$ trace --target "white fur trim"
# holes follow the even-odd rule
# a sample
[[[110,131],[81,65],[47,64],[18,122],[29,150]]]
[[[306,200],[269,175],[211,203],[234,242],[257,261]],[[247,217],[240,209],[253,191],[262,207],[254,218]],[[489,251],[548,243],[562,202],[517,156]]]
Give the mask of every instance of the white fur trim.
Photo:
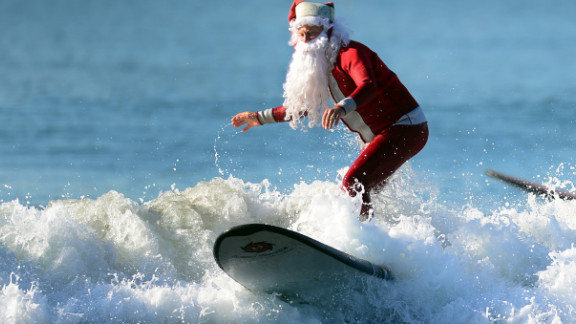
[[[346,113],[347,114],[352,111],[356,110],[357,106],[355,101],[353,98],[349,97],[343,99],[336,104],[339,105],[343,108]]]
[[[265,124],[276,123],[276,121],[273,115],[273,110],[274,109],[271,108],[261,111],[258,112],[258,118],[259,122],[263,125]]]
[[[422,108],[418,107],[404,115],[395,122],[394,125],[416,125],[421,124],[427,122],[427,120],[424,114]]]
[[[333,22],[334,18],[334,7],[323,4],[310,2],[303,2],[296,6],[295,11],[297,19],[307,16],[314,16],[326,18]]]

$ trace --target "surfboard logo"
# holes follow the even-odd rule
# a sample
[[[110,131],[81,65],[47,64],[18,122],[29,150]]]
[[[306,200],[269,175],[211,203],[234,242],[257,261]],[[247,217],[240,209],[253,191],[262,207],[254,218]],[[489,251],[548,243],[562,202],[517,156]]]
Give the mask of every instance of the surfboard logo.
[[[273,246],[274,245],[266,242],[260,242],[252,243],[252,242],[241,248],[246,252],[253,253],[259,253],[264,252],[270,250],[272,250]]]

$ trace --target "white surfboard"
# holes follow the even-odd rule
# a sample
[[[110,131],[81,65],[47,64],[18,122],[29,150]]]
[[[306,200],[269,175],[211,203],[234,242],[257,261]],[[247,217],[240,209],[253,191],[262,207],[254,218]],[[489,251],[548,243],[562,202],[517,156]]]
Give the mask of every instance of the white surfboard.
[[[216,261],[222,270],[239,283],[250,290],[257,292],[277,293],[288,298],[297,298],[324,295],[340,285],[348,284],[352,281],[367,277],[385,279],[391,279],[391,274],[386,268],[355,257],[324,244],[297,232],[274,226],[262,224],[247,224],[231,228],[219,236],[214,245],[213,253]]]

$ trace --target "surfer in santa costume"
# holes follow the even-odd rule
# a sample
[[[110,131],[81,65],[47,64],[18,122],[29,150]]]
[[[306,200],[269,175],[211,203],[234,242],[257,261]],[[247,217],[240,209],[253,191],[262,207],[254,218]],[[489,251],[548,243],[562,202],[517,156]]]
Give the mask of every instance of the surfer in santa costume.
[[[280,122],[289,122],[292,128],[302,127],[306,116],[308,128],[319,125],[328,130],[336,126],[340,120],[353,132],[357,133],[365,144],[359,156],[350,167],[343,179],[342,187],[351,196],[362,195],[362,207],[360,211],[360,220],[372,218],[373,210],[370,194],[377,191],[386,184],[386,179],[424,147],[428,138],[428,126],[424,113],[417,102],[395,74],[383,62],[377,54],[361,43],[350,40],[348,31],[335,17],[333,3],[318,3],[295,0],[290,9],[289,20],[291,36],[290,44],[295,48],[284,85],[284,101],[281,106],[257,112],[242,112],[232,118],[232,124],[236,127],[244,126],[242,132],[256,126]]]

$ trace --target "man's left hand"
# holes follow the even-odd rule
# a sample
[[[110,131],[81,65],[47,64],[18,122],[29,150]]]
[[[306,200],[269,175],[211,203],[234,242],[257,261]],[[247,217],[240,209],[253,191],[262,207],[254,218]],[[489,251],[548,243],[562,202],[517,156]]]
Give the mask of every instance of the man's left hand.
[[[340,119],[342,117],[346,114],[344,110],[341,106],[337,105],[332,108],[326,110],[323,115],[322,120],[322,127],[326,129],[331,129],[336,126],[337,126]]]

